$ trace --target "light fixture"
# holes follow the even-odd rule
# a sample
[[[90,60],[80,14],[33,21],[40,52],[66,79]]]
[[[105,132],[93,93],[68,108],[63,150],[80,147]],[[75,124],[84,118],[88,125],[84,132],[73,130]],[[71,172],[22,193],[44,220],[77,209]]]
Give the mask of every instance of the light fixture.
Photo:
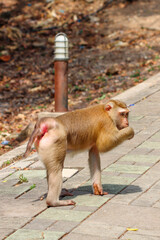
[[[58,33],[55,37],[55,48],[54,57],[54,61],[59,61],[63,60],[64,61],[69,59],[68,46],[69,46],[68,42],[68,38],[67,38],[66,34],[62,33]]]

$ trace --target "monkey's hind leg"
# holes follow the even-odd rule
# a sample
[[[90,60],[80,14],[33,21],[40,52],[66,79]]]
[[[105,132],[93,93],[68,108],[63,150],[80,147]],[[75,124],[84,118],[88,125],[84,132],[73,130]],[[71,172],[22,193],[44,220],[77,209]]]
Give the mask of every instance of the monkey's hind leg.
[[[92,181],[93,193],[96,195],[105,195],[109,194],[107,192],[103,192],[103,190],[101,182],[101,174],[100,157],[99,152],[96,146],[93,146],[89,151],[89,158],[88,162],[89,162],[90,173]]]
[[[59,206],[74,205],[75,203],[74,201],[70,200],[59,200],[60,192],[61,194],[62,182],[62,173],[63,165],[66,153],[67,144],[66,137],[66,133],[63,126],[58,123],[55,128],[50,129],[42,138],[40,141],[39,146],[38,152],[41,160],[42,160],[45,165],[47,171],[48,189],[48,193],[46,201],[47,205],[50,206],[54,207]]]
[[[62,182],[62,171],[58,171],[58,173],[52,172],[48,175],[48,193],[47,197],[46,202],[48,206],[57,207],[55,206],[60,206],[75,205],[75,202],[71,200],[59,200],[60,192],[61,194]]]

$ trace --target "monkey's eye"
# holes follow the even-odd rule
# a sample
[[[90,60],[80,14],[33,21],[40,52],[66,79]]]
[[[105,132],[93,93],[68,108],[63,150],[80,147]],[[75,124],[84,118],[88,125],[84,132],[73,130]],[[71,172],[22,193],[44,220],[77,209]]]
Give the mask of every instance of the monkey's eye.
[[[125,116],[125,112],[121,112],[120,114],[123,118]]]

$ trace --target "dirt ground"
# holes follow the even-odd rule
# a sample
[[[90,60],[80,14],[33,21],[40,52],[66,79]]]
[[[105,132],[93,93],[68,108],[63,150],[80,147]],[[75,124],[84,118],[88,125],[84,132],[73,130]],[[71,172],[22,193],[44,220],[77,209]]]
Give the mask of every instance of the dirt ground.
[[[45,111],[54,111],[54,38],[57,33],[62,32],[66,33],[70,41],[68,84],[69,111],[75,109],[102,102],[135,85],[146,80],[146,79],[160,71],[160,7],[159,0],[142,0],[136,1],[114,0],[107,6],[106,1],[102,0],[43,0],[39,1],[31,0],[0,0],[0,114],[0,155],[19,144],[15,139],[17,135],[31,122],[35,120],[38,112]]]

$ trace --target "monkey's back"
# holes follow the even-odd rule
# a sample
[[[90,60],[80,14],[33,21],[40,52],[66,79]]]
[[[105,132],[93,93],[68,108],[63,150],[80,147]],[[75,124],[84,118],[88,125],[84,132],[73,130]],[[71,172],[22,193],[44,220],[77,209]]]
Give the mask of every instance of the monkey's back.
[[[67,134],[67,136],[68,148],[76,150],[77,149],[81,149],[81,150],[90,148],[96,141],[97,137],[97,134],[102,127],[104,126],[106,118],[106,114],[108,116],[107,112],[104,109],[104,105],[97,105],[91,107],[77,110],[70,112],[67,113],[57,117],[57,118],[65,127]]]

